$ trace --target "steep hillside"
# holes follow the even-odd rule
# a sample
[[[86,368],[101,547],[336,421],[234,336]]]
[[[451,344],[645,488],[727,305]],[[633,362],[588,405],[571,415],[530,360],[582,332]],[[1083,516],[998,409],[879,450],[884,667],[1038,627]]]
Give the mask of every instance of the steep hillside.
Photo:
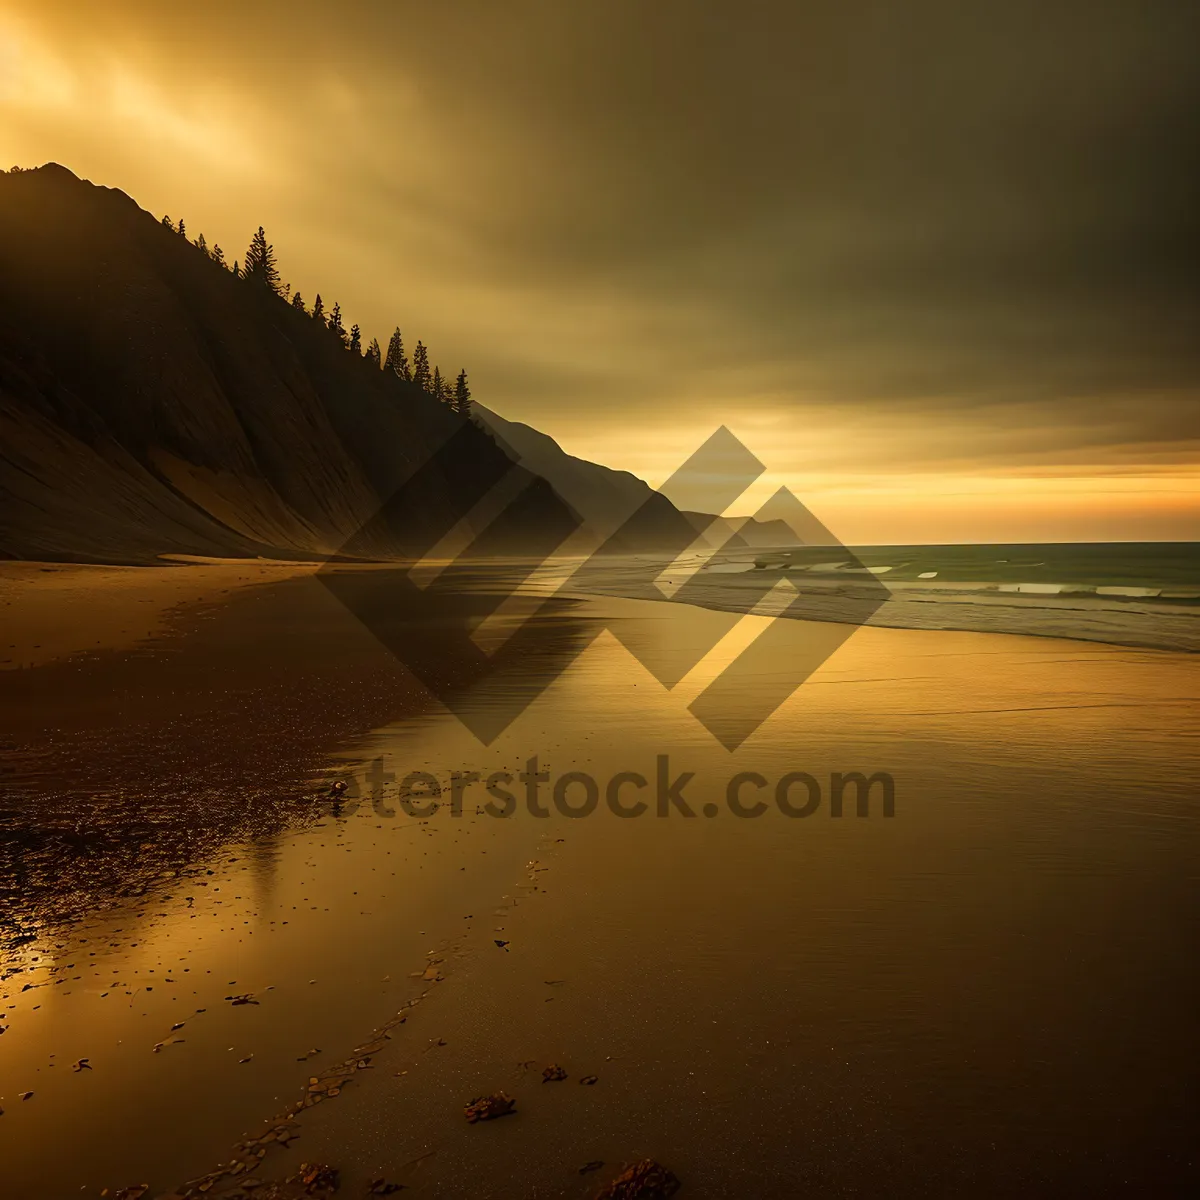
[[[759,521],[751,517],[726,518],[698,512],[680,512],[667,498],[632,473],[609,468],[566,453],[552,437],[526,424],[510,421],[478,404],[474,410],[477,419],[496,436],[499,442],[515,461],[547,480],[584,521],[583,531],[609,552],[668,549],[677,551],[697,540],[713,549],[733,550],[763,546],[773,547],[800,544],[801,538],[782,520]],[[609,538],[619,528],[620,536]]]
[[[422,549],[462,515],[462,482],[504,474],[509,460],[491,438],[419,390],[346,350],[332,332],[270,293],[239,280],[118,191],[91,185],[58,165],[0,176],[0,556],[138,562],[166,553],[321,557],[337,551],[367,525],[371,538],[356,537],[353,552],[387,556]],[[520,512],[531,533],[563,527],[570,512],[545,481],[535,480]]]
[[[513,459],[548,482],[583,520],[579,548],[593,548],[603,544],[609,553],[674,547],[689,540],[688,533],[702,529],[713,518],[680,513],[669,500],[636,476],[567,454],[553,438],[526,424],[510,421],[478,404],[474,409],[475,418],[493,433]]]

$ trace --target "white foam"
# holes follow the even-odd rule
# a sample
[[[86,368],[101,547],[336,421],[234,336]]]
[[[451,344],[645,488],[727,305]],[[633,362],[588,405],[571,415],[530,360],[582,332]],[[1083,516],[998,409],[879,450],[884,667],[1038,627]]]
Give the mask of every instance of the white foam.
[[[1013,592],[1031,594],[1056,595],[1068,589],[1069,585],[1060,583],[1009,583],[999,585],[999,590],[1003,592]]]
[[[1106,586],[1096,588],[1096,595],[1102,595],[1132,597],[1159,597],[1162,593],[1162,588],[1156,588],[1133,586]]]

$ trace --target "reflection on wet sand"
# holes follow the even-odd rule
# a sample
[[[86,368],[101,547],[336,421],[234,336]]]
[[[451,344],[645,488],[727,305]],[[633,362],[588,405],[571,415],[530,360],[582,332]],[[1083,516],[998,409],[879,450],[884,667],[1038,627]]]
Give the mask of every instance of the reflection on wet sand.
[[[384,645],[310,577],[238,594],[221,605],[210,601],[175,618],[176,636],[162,642],[5,673],[2,693],[6,782],[0,813],[0,946],[22,944],[45,924],[85,915],[122,897],[135,897],[155,880],[171,878],[231,839],[265,839],[312,815],[297,801],[340,742],[403,715],[420,715],[438,704]],[[563,604],[553,637],[541,637],[538,649],[547,675],[567,663],[589,635]],[[438,643],[443,669],[453,677],[452,643]]]
[[[42,841],[32,854],[8,851],[26,872],[0,987],[0,1144],[3,1196],[86,1194],[148,1180],[158,1192],[226,1166],[211,1196],[318,1161],[338,1166],[349,1195],[382,1178],[431,1195],[590,1195],[625,1164],[652,1157],[696,1195],[1110,1193],[1113,1178],[1144,1192],[1171,1190],[1187,1172],[1186,1063],[1194,1055],[1196,980],[1187,939],[1194,908],[1197,667],[1192,657],[1043,640],[865,628],[857,633],[734,754],[717,744],[686,708],[739,648],[730,639],[668,693],[605,628],[686,649],[714,641],[707,611],[600,596],[556,616],[564,670],[487,747],[435,702],[312,581],[293,581],[192,615],[172,638],[118,662],[53,664],[23,675],[7,829]],[[686,796],[698,814],[712,800],[719,815],[621,820],[602,808],[587,819],[487,816],[479,784],[466,786],[461,812],[409,818],[392,802],[313,803],[332,778],[516,771],[534,754],[551,772],[653,773],[658,755],[693,777]],[[896,817],[737,820],[723,804],[732,774],[887,770],[896,780]],[[505,1120],[469,1123],[463,1106],[501,1091],[517,1101]],[[62,854],[81,809],[105,838]]]

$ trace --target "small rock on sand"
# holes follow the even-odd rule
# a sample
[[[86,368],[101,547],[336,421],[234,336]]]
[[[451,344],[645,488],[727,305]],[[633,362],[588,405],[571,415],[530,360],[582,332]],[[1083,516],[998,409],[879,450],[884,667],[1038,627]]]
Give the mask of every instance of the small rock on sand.
[[[656,1200],[673,1196],[677,1193],[681,1185],[677,1177],[669,1170],[651,1159],[644,1159],[629,1167],[597,1193],[596,1200]]]
[[[469,1123],[485,1121],[512,1114],[515,1110],[516,1100],[502,1091],[486,1096],[473,1098],[466,1106],[464,1112]]]

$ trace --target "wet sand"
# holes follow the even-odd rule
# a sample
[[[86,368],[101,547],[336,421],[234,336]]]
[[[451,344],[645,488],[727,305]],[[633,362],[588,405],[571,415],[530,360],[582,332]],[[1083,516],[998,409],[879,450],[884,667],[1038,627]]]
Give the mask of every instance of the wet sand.
[[[176,557],[160,567],[107,566],[61,563],[0,562],[0,622],[6,635],[0,643],[0,670],[34,666],[88,651],[129,649],[164,631],[173,611],[199,604],[212,603],[240,589],[313,573],[319,564]]]
[[[40,650],[62,656],[36,668],[0,672],[0,713],[4,735],[4,833],[0,857],[0,944],[22,937],[28,926],[78,918],[168,875],[232,837],[268,835],[296,818],[295,797],[338,742],[428,701],[420,687],[311,576],[311,569],[271,586],[256,586],[287,567],[237,570],[203,565],[106,579],[94,607],[76,585],[55,592],[70,614],[67,631]],[[131,647],[66,654],[80,641],[115,641],[120,629],[137,630],[131,614],[144,608],[161,634]],[[94,639],[89,622],[93,607],[102,614]]]
[[[341,1167],[345,1192],[384,1177],[431,1196],[591,1195],[625,1161],[649,1155],[683,1178],[686,1196],[1173,1194],[1194,1176],[1188,1121],[1198,994],[1190,944],[1196,911],[1197,660],[1192,656],[993,635],[861,629],[736,753],[730,755],[686,712],[703,670],[668,694],[598,624],[642,624],[647,637],[706,638],[713,613],[601,597],[581,604],[552,687],[486,750],[309,578],[184,609],[149,646],[38,666],[5,679],[5,728],[15,728],[3,827],[12,872],[0,989],[0,1196],[93,1195],[147,1181],[154,1195],[234,1160],[235,1146],[309,1098],[293,1146],[236,1150],[261,1179],[283,1177],[302,1160]],[[700,814],[621,820],[601,808],[587,819],[479,813],[480,790],[427,818],[313,802],[332,777],[362,779],[374,759],[394,773],[516,770],[532,753],[557,774],[653,775],[668,753]],[[896,816],[738,819],[724,807],[724,783],[737,771],[889,771],[896,780]],[[470,1126],[462,1106],[475,1095],[503,1089],[518,1100],[504,1120]],[[542,1083],[542,1068],[560,1063],[568,1078]]]

